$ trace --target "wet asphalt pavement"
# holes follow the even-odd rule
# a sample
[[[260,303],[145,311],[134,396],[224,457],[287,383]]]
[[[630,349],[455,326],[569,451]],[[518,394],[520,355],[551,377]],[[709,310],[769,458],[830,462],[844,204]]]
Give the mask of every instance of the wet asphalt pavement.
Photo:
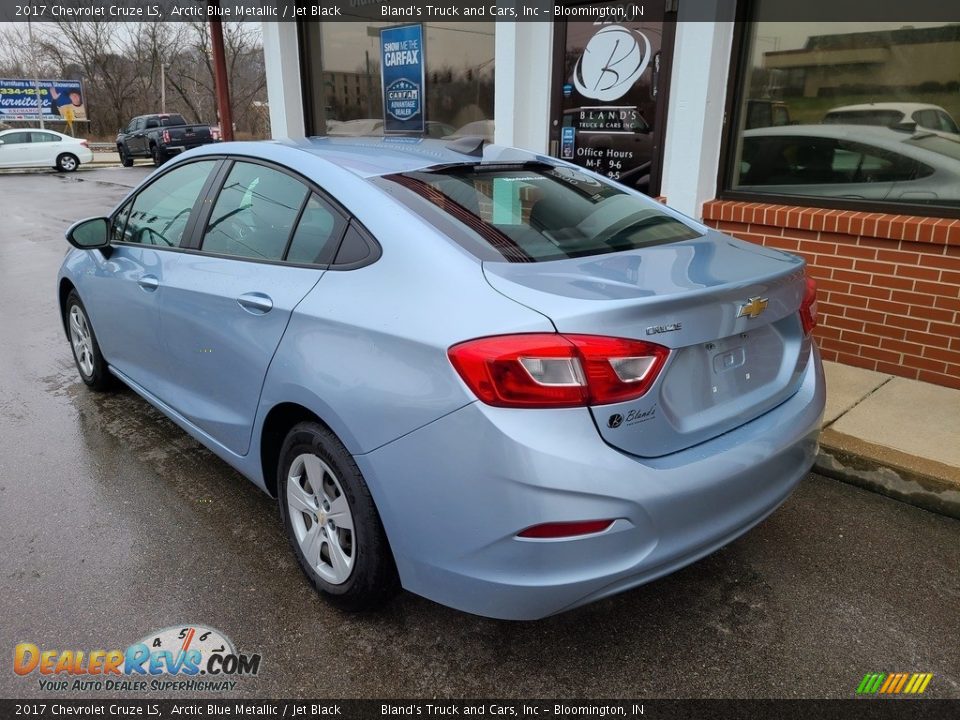
[[[105,213],[149,168],[83,170],[75,175],[0,173],[0,579],[0,697],[42,697],[36,675],[15,677],[10,664],[14,646],[22,641],[57,649],[121,649],[156,629],[198,622],[224,631],[242,652],[262,654],[260,676],[239,681],[232,695],[250,697],[850,697],[865,672],[933,672],[930,697],[960,697],[960,523],[812,474],[783,508],[746,536],[693,566],[647,586],[545,621],[517,624],[468,616],[406,593],[378,615],[348,617],[326,606],[309,587],[286,545],[274,502],[129,391],[96,396],[79,382],[58,316],[54,279],[66,246],[62,230],[77,218]]]

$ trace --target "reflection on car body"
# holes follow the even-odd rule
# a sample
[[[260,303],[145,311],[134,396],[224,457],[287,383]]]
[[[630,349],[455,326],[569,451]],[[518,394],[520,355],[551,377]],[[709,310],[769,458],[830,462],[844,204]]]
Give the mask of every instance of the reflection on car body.
[[[262,489],[276,497],[292,551],[312,584],[339,607],[358,611],[384,602],[398,586],[467,612],[512,620],[544,617],[650,581],[701,558],[749,530],[784,502],[813,463],[825,397],[822,366],[811,334],[816,322],[816,290],[798,257],[724,236],[638,193],[576,166],[513,148],[485,146],[480,157],[443,141],[395,142],[388,138],[327,138],[294,142],[221,144],[187,152],[146,179],[110,216],[77,223],[57,282],[64,326],[82,381],[103,391],[118,377]]]

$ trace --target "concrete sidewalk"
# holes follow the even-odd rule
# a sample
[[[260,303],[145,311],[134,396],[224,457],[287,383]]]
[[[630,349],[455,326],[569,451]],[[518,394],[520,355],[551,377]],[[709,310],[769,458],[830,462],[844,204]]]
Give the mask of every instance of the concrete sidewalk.
[[[960,390],[953,389],[831,362],[824,362],[827,381],[827,402],[819,455],[815,467],[817,471],[935,512],[960,518]]]

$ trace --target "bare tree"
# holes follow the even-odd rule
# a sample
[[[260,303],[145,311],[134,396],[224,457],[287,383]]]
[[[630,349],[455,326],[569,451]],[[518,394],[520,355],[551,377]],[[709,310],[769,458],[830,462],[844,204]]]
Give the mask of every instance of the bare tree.
[[[0,73],[8,77],[83,80],[89,120],[89,135],[108,137],[135,115],[161,111],[161,65],[166,66],[167,111],[183,113],[190,121],[217,123],[214,78],[209,29],[207,23],[132,23],[59,21],[33,23],[35,41],[32,50],[21,25],[0,27]],[[233,113],[238,130],[261,136],[269,133],[262,106],[267,97],[259,22],[224,23],[225,50]],[[29,59],[35,56],[38,66],[35,71]],[[80,5],[93,0],[73,0]]]

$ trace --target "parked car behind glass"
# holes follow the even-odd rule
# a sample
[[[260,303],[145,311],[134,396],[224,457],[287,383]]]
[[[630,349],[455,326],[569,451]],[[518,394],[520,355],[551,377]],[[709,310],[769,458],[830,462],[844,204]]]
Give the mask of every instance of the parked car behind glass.
[[[788,127],[755,129],[744,132],[737,190],[797,195],[919,202],[960,205],[960,137],[923,130],[915,132],[854,125],[798,125]]]
[[[119,378],[265,491],[276,497],[293,553],[313,585],[338,606],[355,611],[382,603],[398,586],[467,612],[512,620],[543,617],[640,585],[695,561],[749,530],[783,503],[813,463],[825,397],[821,363],[811,333],[816,321],[816,292],[800,258],[725,236],[623,186],[564,162],[509,148],[432,140],[329,138],[296,142],[224,144],[191,151],[147,179],[109,215],[74,224],[58,283],[63,323],[83,383],[102,391]]]
[[[826,124],[869,125],[892,127],[911,122],[921,128],[960,135],[960,130],[956,122],[944,108],[936,105],[920,103],[905,103],[888,102],[884,103],[873,103],[845,106],[832,109],[826,113],[822,122]]]

